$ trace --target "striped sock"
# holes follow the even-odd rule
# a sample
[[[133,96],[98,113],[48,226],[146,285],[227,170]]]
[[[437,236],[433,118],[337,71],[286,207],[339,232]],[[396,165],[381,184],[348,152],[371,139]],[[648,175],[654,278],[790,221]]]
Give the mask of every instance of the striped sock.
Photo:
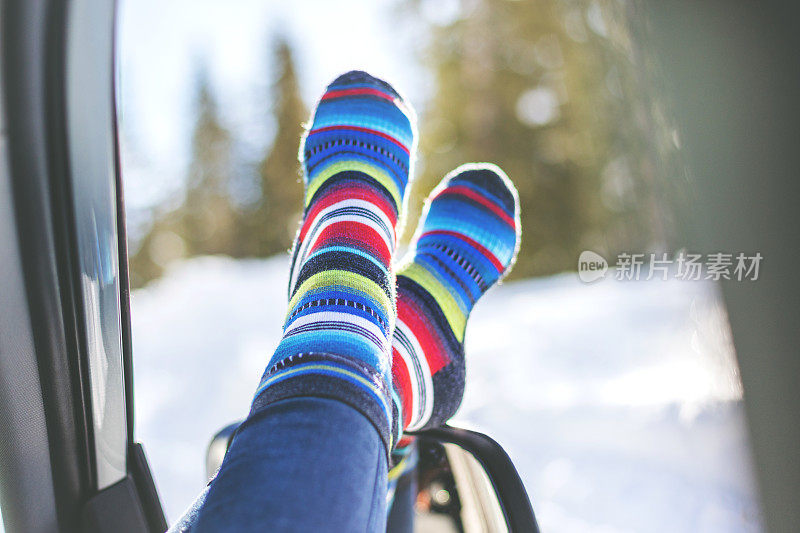
[[[315,111],[312,124],[301,144],[305,184],[305,215],[294,244],[290,274],[288,311],[282,338],[261,380],[251,413],[276,400],[298,396],[318,396],[340,400],[359,410],[373,422],[390,450],[392,445],[393,404],[391,400],[390,337],[395,321],[395,278],[391,265],[395,247],[397,223],[401,217],[415,144],[415,117],[390,85],[365,73],[354,71],[342,75],[329,85]]]
[[[415,237],[416,241],[409,260],[397,272],[397,323],[392,342],[394,399],[401,423],[400,429],[417,430],[443,424],[454,414],[461,402],[465,385],[464,336],[468,316],[478,299],[511,269],[520,241],[519,204],[516,189],[500,168],[490,164],[467,164],[451,172],[431,194]]]

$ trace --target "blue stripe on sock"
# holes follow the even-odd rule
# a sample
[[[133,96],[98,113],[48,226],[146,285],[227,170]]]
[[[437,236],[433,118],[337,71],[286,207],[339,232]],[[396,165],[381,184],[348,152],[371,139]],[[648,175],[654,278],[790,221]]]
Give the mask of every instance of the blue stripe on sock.
[[[303,333],[283,338],[270,361],[270,366],[291,355],[306,352],[332,353],[337,354],[342,353],[359,360],[374,368],[382,375],[388,377],[387,382],[391,383],[390,362],[385,354],[379,351],[375,345],[364,338],[354,334],[335,330],[320,331]]]
[[[272,375],[259,385],[256,393],[256,397],[268,387],[282,381],[303,375],[317,374],[322,375],[326,375],[342,379],[358,386],[368,392],[373,398],[377,400],[387,417],[387,420],[391,420],[391,410],[381,395],[377,393],[375,389],[367,386],[361,381],[347,374],[334,370],[338,369],[352,374],[353,369],[327,362],[313,362],[307,364],[291,367],[285,371],[280,371]],[[309,366],[325,366],[332,368],[329,370],[314,368],[304,368]],[[361,376],[365,381],[369,381],[367,377]]]

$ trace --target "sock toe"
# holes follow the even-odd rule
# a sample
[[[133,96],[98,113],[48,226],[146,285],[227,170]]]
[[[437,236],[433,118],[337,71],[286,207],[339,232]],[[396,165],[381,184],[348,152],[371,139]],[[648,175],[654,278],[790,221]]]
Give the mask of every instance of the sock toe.
[[[507,211],[514,213],[518,212],[518,194],[514,185],[504,172],[496,165],[489,163],[470,163],[458,167],[448,175],[447,184],[461,181],[469,183],[481,189],[498,200]]]
[[[391,84],[364,71],[358,70],[352,70],[338,76],[329,86],[329,90],[333,87],[338,87],[352,85],[370,85],[378,87],[387,91],[395,97],[400,98],[399,93],[395,90]]]
[[[469,265],[481,272],[481,281],[487,284],[482,292],[508,273],[516,258],[520,240],[519,200],[516,188],[506,174],[498,166],[488,163],[471,163],[460,166],[447,175],[429,197],[424,215],[417,232],[416,253],[428,247],[444,249],[459,256],[454,260],[467,270]]]

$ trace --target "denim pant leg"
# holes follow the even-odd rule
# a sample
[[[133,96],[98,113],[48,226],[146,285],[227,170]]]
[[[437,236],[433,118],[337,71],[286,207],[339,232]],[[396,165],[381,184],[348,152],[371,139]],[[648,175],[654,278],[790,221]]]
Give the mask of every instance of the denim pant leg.
[[[417,492],[417,467],[413,468],[402,474],[397,483],[393,498],[388,513],[386,533],[413,533],[414,529],[414,506],[416,502]],[[415,449],[412,453],[416,453]]]
[[[192,532],[217,531],[250,531],[333,532],[386,531],[387,458],[383,443],[375,427],[360,413],[344,403],[331,399],[308,397],[282,400],[249,417],[239,429],[217,475],[211,483],[190,528]]]

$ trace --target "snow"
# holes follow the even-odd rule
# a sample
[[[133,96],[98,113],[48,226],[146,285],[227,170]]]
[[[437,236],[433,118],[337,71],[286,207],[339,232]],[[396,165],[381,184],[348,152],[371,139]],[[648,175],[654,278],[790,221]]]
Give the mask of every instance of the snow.
[[[610,279],[586,285],[570,274],[550,278],[511,282],[490,291],[474,310],[467,333],[468,388],[456,422],[483,430],[506,447],[524,480],[543,532],[753,532],[761,530],[741,400],[742,392],[724,309],[715,286],[709,282],[666,281],[620,282]],[[286,303],[287,257],[238,261],[222,257],[201,257],[175,264],[162,280],[134,292],[132,302],[137,440],[144,443],[169,520],[175,521],[205,484],[205,449],[212,435],[224,425],[244,417],[263,368],[278,340]]]

